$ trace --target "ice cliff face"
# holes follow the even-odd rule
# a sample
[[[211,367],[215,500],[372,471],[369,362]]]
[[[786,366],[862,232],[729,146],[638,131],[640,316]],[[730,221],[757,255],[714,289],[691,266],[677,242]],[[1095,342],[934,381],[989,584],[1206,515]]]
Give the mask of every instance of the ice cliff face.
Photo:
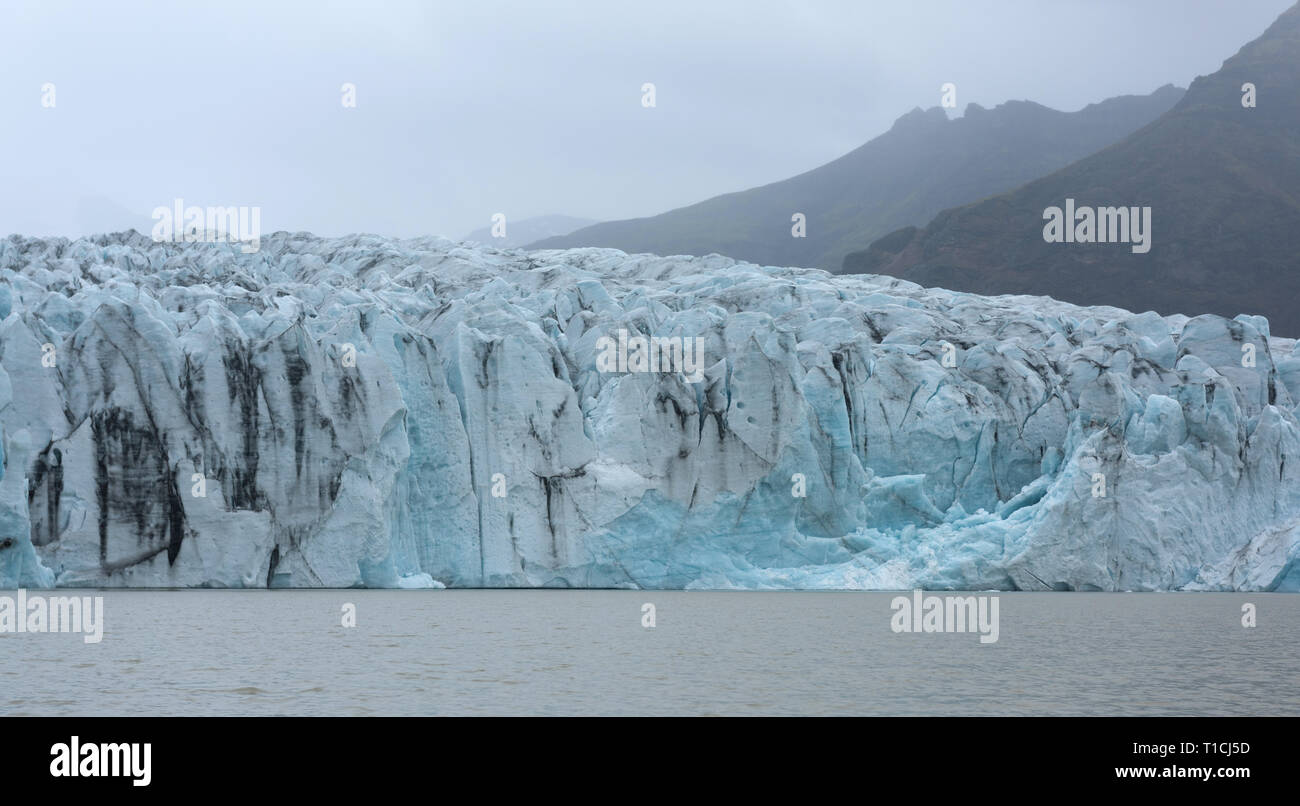
[[[759,267],[720,258],[664,258],[597,249],[524,253],[464,248],[442,239],[322,238],[276,233],[251,255],[230,244],[156,244],[134,233],[78,240],[9,238],[0,242],[0,448],[0,587],[66,585],[149,586],[547,586],[1300,590],[1300,352],[1258,318],[1164,317],[1022,297],[990,298],[933,290],[890,278]],[[597,359],[619,333],[703,339],[703,373],[601,371]]]

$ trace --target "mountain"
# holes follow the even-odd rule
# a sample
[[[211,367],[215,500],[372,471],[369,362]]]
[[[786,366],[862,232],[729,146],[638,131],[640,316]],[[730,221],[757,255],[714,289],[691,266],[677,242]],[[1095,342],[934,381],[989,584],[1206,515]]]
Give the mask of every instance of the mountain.
[[[1010,101],[990,110],[970,103],[963,117],[951,121],[940,107],[913,111],[900,118],[889,131],[835,161],[784,181],[718,197],[653,217],[607,222],[534,243],[529,248],[614,247],[631,253],[680,254],[720,254],[765,265],[817,267],[837,271],[847,253],[865,248],[876,238],[904,225],[922,225],[942,210],[1012,188],[1057,169],[1118,140],[1160,116],[1177,102],[1184,92],[1170,84],[1149,95],[1112,98],[1069,114],[1026,101]],[[806,216],[806,238],[792,238],[792,214]]]
[[[1077,590],[1300,590],[1300,354],[1295,341],[1269,337],[1261,319],[1140,315],[1037,298],[980,298],[882,277],[758,267],[720,257],[662,258],[600,249],[514,253],[431,238],[265,236],[253,255],[233,243],[157,244],[136,233],[75,240],[10,237],[0,242],[0,587],[402,587],[481,586]],[[646,367],[647,335],[677,346]],[[1256,366],[1241,367],[1242,344],[1255,346]]]
[[[1164,313],[1250,313],[1267,317],[1275,333],[1300,336],[1300,135],[1300,8],[1298,4],[1282,14],[1266,32],[1226,61],[1218,72],[1196,79],[1180,102],[1157,120],[1118,143],[1011,192],[942,213],[921,230],[894,233],[844,260],[844,271],[884,273],[930,285],[985,294],[1041,294],[1082,304],[1109,304]],[[1152,223],[1150,252],[1136,254],[1127,243],[1050,243],[1044,240],[1045,209],[1064,206],[1070,198],[1077,207],[1150,206]],[[1244,84],[1255,84],[1257,107],[1243,106]]]
[[[562,215],[545,215],[515,221],[506,219],[506,236],[500,238],[492,236],[492,226],[478,228],[461,239],[499,248],[518,248],[535,241],[546,238],[565,235],[577,230],[599,223],[593,220]]]
[[[76,216],[79,232],[87,235],[100,232],[133,230],[146,234],[151,233],[156,221],[149,216],[134,212],[122,204],[103,196],[81,197],[78,203]]]

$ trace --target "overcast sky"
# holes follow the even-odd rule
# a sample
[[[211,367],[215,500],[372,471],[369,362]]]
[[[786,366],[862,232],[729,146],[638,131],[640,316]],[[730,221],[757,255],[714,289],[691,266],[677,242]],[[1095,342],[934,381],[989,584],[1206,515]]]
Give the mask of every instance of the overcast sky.
[[[147,231],[152,210],[181,196],[187,205],[260,205],[263,230],[463,236],[502,211],[510,221],[551,212],[605,220],[647,215],[790,176],[829,161],[879,134],[910,108],[938,106],[942,83],[955,82],[959,107],[1027,98],[1069,112],[1111,96],[1147,92],[1169,82],[1185,87],[1260,34],[1293,0],[890,0],[760,2],[753,0],[515,2],[285,2],[224,0],[212,3],[3,0],[0,10],[0,234],[75,235],[130,226]],[[342,107],[342,83],[356,84],[357,106]],[[656,107],[643,108],[641,86],[656,84]],[[40,105],[45,83],[55,84],[55,108]]]

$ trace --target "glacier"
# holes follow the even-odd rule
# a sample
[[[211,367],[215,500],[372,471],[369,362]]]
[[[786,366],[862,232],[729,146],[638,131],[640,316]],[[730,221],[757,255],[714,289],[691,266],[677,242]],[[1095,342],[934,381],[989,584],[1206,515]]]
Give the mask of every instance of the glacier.
[[[752,265],[721,257],[660,257],[599,248],[527,252],[423,239],[273,233],[248,255],[235,243],[160,243],[133,232],[76,239],[12,236],[0,241],[0,587],[583,587],[739,589],[1300,590],[1300,350],[1258,317],[1164,316],[1029,297],[985,297],[922,287],[893,278]],[[703,339],[703,373],[600,371],[597,342],[621,329],[636,335]]]

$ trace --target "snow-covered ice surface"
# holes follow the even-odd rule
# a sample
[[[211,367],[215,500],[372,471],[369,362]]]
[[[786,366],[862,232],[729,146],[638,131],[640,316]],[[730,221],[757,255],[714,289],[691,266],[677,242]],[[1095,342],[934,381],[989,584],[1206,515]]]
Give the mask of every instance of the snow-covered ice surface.
[[[1071,589],[1080,590],[1300,590],[1300,351],[1256,317],[1164,317],[1025,297],[989,298],[925,288],[892,278],[753,266],[723,258],[654,257],[603,249],[526,252],[464,247],[443,239],[327,238],[277,232],[251,255],[232,244],[163,244],[132,233],[75,240],[13,237],[0,241],[0,448],[0,586],[599,586],[665,588]],[[683,374],[599,372],[598,340],[618,333],[704,338],[704,378],[692,384]]]

